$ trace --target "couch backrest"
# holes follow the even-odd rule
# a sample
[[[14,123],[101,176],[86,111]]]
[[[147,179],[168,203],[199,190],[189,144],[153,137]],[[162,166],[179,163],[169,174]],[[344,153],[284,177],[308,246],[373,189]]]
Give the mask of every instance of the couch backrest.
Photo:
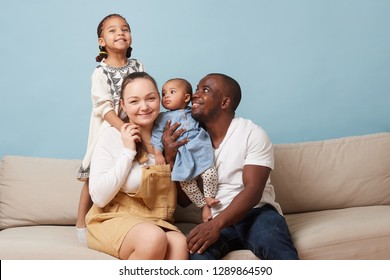
[[[285,214],[343,208],[385,204],[390,206],[390,133],[379,133],[370,135],[347,137],[338,139],[291,144],[274,144],[275,162],[275,168],[271,175],[271,183],[275,187],[276,199],[280,204]]]
[[[19,226],[40,225],[74,225],[76,221],[79,198],[83,183],[76,179],[76,174],[81,164],[80,160],[59,159],[15,156],[5,156],[0,163],[0,230],[6,228]],[[184,208],[178,208],[175,214],[176,221],[181,223],[186,222],[197,223],[201,222],[201,213],[198,208],[192,206]]]
[[[60,225],[71,225],[75,224],[79,198],[82,186],[82,183],[76,179],[76,174],[81,162],[80,160],[69,160],[45,158],[40,158],[16,156],[4,156],[0,169],[0,229],[11,227],[43,224]]]
[[[281,204],[284,214],[371,205],[390,204],[390,133],[376,134],[313,142],[274,145],[275,155],[275,169],[271,175],[271,183],[275,186],[276,200]],[[82,183],[75,179],[76,173],[82,161],[78,160],[26,157],[18,156],[5,156],[0,164],[0,229],[11,227],[42,224],[65,225],[75,225],[77,210]],[[175,217],[178,222],[200,222],[199,208],[191,207],[178,209]]]

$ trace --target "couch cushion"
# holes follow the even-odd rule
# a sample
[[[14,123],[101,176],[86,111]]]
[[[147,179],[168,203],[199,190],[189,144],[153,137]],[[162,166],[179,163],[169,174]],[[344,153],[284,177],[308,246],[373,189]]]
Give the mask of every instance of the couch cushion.
[[[368,206],[343,209],[322,211],[307,213],[286,215],[286,219],[289,226],[293,241],[299,253],[300,259],[339,259],[344,260],[355,259],[390,259],[390,206]]]
[[[107,254],[90,249],[81,245],[77,240],[75,229],[73,226],[30,226],[24,227],[11,228],[0,231],[0,259],[3,260],[88,260],[110,260],[115,258]],[[229,260],[254,260],[258,259],[250,250],[238,250],[231,252],[222,259]]]
[[[182,207],[179,205],[177,205],[174,216],[174,219],[175,223],[189,223],[198,224],[202,223],[202,212],[201,208],[196,207],[195,204],[191,203],[190,205],[186,207]]]
[[[235,250],[230,252],[221,259],[224,260],[259,260],[259,258],[255,255],[254,255],[252,251],[248,250],[244,249],[246,250]]]
[[[390,133],[380,133],[369,135],[350,137],[320,141],[291,144],[278,144],[274,146],[275,158],[275,168],[271,175],[271,181],[275,188],[277,202],[281,205],[284,213],[295,213],[371,205],[390,205]]]
[[[29,260],[65,260],[69,259],[73,260],[84,259],[92,260],[97,259],[115,259],[115,258],[107,254],[90,249],[81,245],[78,241],[76,235],[76,231],[74,226],[30,226],[26,227],[21,227],[5,229],[0,232],[0,260],[20,260],[24,259]]]
[[[6,156],[3,160],[0,172],[0,229],[18,226],[51,224],[52,225],[70,225],[75,224],[79,198],[82,186],[82,183],[76,180],[76,174],[81,161],[77,160],[70,160],[26,157],[14,156]]]

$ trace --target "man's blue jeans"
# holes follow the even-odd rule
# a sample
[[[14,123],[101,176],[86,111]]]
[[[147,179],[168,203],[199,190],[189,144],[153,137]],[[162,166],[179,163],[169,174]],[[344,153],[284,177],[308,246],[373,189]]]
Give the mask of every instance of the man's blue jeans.
[[[189,257],[194,260],[201,260],[220,259],[230,251],[242,249],[250,249],[255,255],[261,259],[276,260],[285,260],[298,259],[298,255],[296,249],[293,244],[287,224],[284,218],[271,205],[266,205],[262,207],[252,209],[241,222],[223,229],[219,239],[213,245],[209,246],[205,252],[201,254],[195,253]]]

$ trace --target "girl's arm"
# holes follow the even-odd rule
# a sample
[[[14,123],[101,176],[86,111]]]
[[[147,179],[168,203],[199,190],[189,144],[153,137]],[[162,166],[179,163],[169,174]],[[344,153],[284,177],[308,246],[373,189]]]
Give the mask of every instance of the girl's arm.
[[[112,126],[115,127],[119,132],[124,123],[124,121],[118,117],[114,110],[112,110],[110,111],[104,115],[104,119]]]
[[[120,119],[115,112],[115,108],[113,99],[110,93],[110,88],[107,82],[107,78],[102,69],[100,68],[96,68],[92,75],[92,91],[91,89],[92,97],[93,113],[97,116],[107,121],[110,125],[114,127],[119,131],[124,123],[124,121]]]

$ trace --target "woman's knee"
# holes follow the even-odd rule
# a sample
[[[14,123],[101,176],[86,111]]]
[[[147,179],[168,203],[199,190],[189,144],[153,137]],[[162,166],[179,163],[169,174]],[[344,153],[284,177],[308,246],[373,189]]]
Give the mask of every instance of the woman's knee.
[[[120,258],[144,259],[164,259],[167,250],[168,244],[168,240],[166,235],[164,231],[159,227],[153,224],[143,223],[135,226],[129,231],[124,240],[121,249],[119,253],[124,252],[124,254],[120,254]]]
[[[167,253],[165,258],[168,259],[188,259],[188,252],[186,238],[182,233],[173,231],[168,231],[170,232],[166,232],[166,235],[168,240],[168,244]]]

